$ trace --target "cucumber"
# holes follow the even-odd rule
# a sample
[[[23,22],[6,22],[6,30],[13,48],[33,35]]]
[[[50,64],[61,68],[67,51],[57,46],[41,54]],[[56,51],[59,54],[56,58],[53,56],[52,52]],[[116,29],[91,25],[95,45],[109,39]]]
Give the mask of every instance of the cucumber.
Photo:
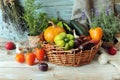
[[[79,35],[87,35],[85,36],[89,35],[88,30],[89,29],[87,29],[81,24],[77,21],[75,20],[70,20],[70,24],[72,29],[76,29],[75,30],[78,36]]]

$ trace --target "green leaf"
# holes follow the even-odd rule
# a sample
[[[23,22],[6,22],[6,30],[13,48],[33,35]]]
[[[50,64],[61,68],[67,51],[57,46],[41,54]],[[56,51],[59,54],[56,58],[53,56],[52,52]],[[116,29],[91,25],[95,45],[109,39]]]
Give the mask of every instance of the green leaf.
[[[69,32],[72,31],[70,27],[69,28],[68,24],[64,23],[63,24]]]
[[[62,21],[60,21],[56,24],[59,26],[63,28],[63,24]]]

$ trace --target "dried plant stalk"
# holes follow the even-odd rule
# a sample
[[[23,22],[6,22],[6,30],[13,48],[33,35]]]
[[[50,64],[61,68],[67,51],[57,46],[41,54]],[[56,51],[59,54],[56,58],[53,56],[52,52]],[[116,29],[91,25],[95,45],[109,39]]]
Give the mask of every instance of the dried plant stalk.
[[[0,7],[2,11],[3,20],[4,22],[9,24],[12,23],[16,25],[15,27],[17,27],[23,30],[26,30],[26,25],[24,24],[24,20],[22,18],[23,12],[23,8],[20,6],[19,1],[20,0],[0,0]]]

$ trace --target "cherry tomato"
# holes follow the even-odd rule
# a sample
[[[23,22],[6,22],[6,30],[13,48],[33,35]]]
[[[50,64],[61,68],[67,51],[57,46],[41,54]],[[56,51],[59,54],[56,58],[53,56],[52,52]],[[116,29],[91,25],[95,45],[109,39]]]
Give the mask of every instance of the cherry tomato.
[[[112,47],[108,48],[108,53],[111,55],[115,55],[117,53],[117,49],[115,47]]]
[[[8,42],[5,44],[5,48],[8,50],[12,50],[16,48],[15,44],[12,42]]]
[[[24,63],[25,61],[25,55],[23,53],[20,53],[16,54],[15,60],[20,63]]]
[[[44,59],[44,55],[45,53],[44,49],[42,49],[36,48],[35,53],[37,60],[42,61]]]
[[[28,53],[26,53],[26,55],[25,59],[27,64],[31,66],[32,65],[34,65],[35,59],[35,54],[32,52]]]

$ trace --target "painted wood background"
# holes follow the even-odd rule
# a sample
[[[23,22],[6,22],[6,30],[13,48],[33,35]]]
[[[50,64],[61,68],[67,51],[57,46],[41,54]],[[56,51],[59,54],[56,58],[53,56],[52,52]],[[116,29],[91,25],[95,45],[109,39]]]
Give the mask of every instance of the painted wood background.
[[[59,12],[59,16],[63,19],[66,20],[70,20],[72,12],[72,8],[74,1],[75,0],[59,0],[61,1],[55,0],[35,0],[41,2],[42,3],[44,7],[43,6],[42,11],[47,13],[48,15],[48,17],[57,17],[57,13]],[[2,13],[0,10],[0,25],[1,23],[0,28],[0,37],[2,37],[13,40],[17,41],[20,40],[26,40],[27,38],[27,33],[18,33],[18,31],[16,31],[13,29],[11,29],[13,25],[9,25],[5,24],[2,20]],[[24,6],[24,0],[19,0],[22,5]],[[9,28],[6,28],[7,27]]]

